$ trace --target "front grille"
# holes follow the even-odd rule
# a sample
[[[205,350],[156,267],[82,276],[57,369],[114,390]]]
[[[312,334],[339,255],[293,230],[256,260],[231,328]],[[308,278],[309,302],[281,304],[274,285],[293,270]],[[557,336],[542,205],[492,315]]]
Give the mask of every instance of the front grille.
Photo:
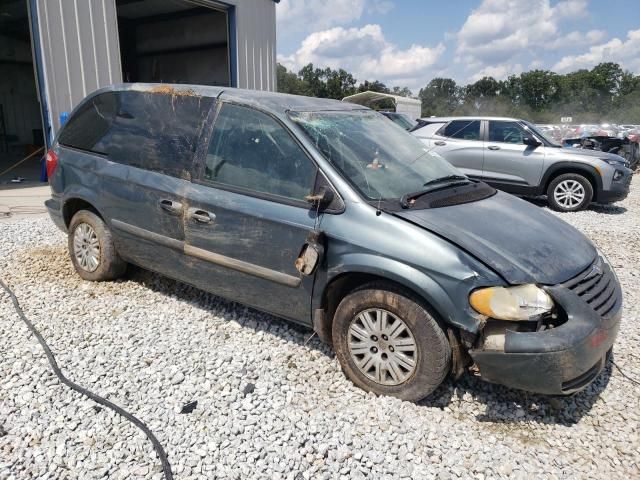
[[[602,317],[607,317],[615,308],[621,300],[621,292],[615,275],[607,263],[603,261],[599,256],[594,263],[585,270],[575,277],[562,284],[565,287],[571,290],[580,297],[587,303]]]

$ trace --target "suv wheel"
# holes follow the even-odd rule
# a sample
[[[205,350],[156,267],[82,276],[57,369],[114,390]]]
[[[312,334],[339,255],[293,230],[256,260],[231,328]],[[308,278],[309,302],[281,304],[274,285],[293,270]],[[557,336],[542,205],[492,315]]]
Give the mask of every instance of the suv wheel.
[[[410,292],[373,284],[365,287],[345,297],[339,305],[335,313],[332,335],[335,352],[345,374],[358,387],[377,394],[394,396],[404,400],[417,401],[432,393],[444,379],[450,370],[451,358],[451,349],[445,334],[432,314],[413,299]]]
[[[586,208],[591,202],[593,195],[593,188],[589,180],[579,174],[568,173],[560,175],[553,180],[550,184],[547,191],[548,203],[551,208],[558,211],[567,212],[577,211]]]
[[[123,275],[126,269],[127,263],[121,259],[115,248],[110,230],[99,216],[90,211],[81,210],[74,215],[70,223],[68,231],[68,247],[70,256],[76,272],[85,280],[98,281],[113,280]]]

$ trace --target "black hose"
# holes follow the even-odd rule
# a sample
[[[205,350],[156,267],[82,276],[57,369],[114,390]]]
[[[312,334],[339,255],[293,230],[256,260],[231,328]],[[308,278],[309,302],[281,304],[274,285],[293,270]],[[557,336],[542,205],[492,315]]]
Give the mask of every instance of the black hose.
[[[151,442],[162,464],[165,480],[173,480],[173,476],[166,452],[163,447],[148,427],[139,419],[119,406],[100,396],[82,387],[65,377],[58,365],[56,360],[52,352],[43,337],[30,320],[25,315],[13,291],[0,279],[0,284],[10,297],[19,316],[33,334],[37,339],[45,353],[49,362],[55,374],[61,382],[73,390],[114,411],[131,422],[141,430]]]

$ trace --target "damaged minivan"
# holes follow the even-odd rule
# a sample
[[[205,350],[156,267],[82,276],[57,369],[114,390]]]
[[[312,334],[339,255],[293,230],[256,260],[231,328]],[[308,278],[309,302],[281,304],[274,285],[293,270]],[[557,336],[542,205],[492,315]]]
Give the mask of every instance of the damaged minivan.
[[[599,375],[618,332],[622,309],[621,287],[609,262],[586,237],[561,220],[539,208],[464,175],[399,126],[363,106],[329,100],[228,88],[175,85],[125,84],[102,89],[88,96],[73,112],[45,158],[53,197],[46,202],[51,218],[68,236],[69,255],[78,274],[86,280],[106,281],[123,275],[129,263],[160,273],[234,301],[311,327],[322,340],[332,344],[344,372],[354,384],[368,391],[414,401],[429,395],[449,374],[456,378],[469,368],[488,381],[543,394],[569,394],[583,389]]]

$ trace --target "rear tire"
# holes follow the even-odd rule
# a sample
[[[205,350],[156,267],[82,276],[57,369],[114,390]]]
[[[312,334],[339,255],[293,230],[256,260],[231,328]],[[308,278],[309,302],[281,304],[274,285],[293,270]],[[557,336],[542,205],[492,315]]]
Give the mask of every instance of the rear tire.
[[[570,173],[560,175],[552,180],[547,190],[547,197],[549,206],[554,210],[562,212],[574,212],[584,209],[590,204],[593,197],[593,188],[588,179],[579,174]]]
[[[101,218],[93,212],[86,210],[80,210],[72,217],[68,231],[68,247],[70,256],[76,272],[85,280],[94,281],[104,281],[113,280],[122,276],[126,272],[127,264],[118,254],[115,248],[110,230]]]
[[[357,386],[367,391],[382,395],[394,396],[406,401],[417,401],[431,394],[442,382],[450,371],[451,361],[451,348],[444,332],[432,314],[406,290],[389,285],[371,284],[348,295],[340,302],[335,313],[332,334],[333,343],[336,355],[346,376]]]

